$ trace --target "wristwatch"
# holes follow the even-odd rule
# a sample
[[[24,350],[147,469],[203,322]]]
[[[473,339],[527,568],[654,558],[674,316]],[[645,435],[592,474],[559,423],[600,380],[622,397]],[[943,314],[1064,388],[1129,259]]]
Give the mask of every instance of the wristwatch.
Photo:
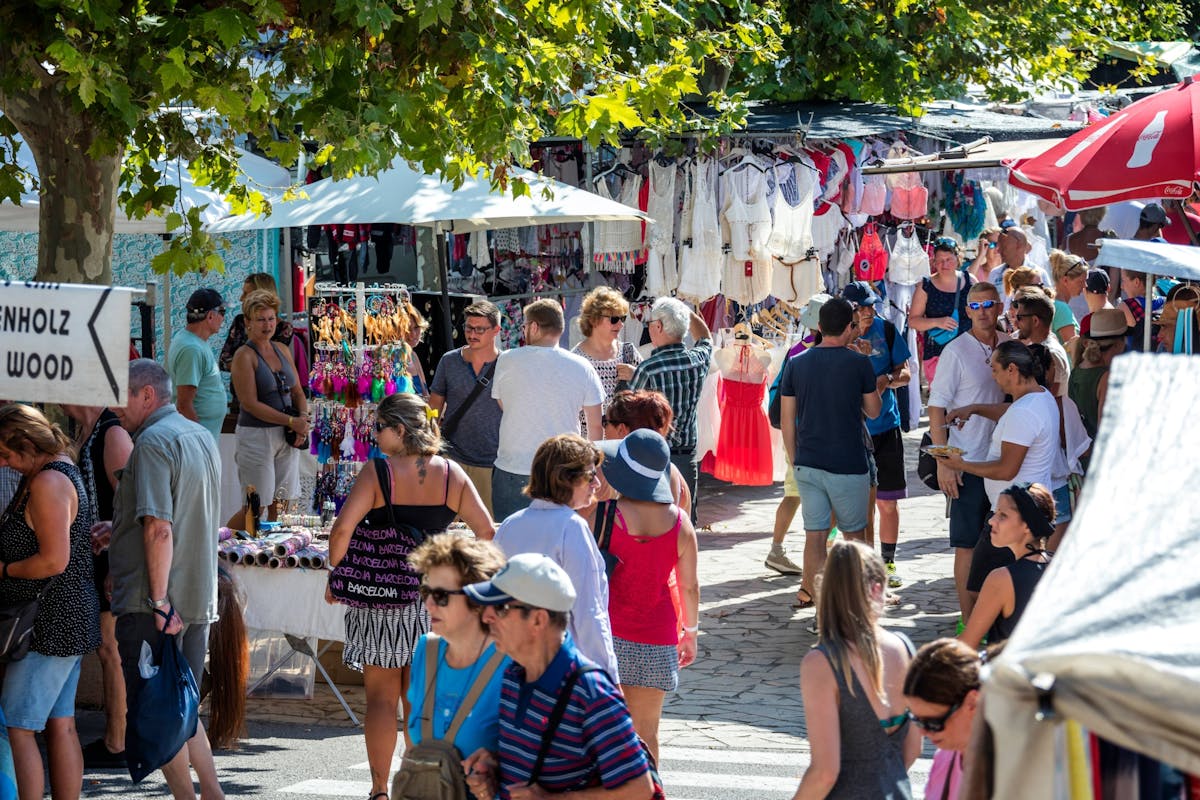
[[[167,608],[170,604],[169,599],[165,597],[160,600],[155,600],[151,598],[147,598],[147,602],[152,609],[159,610]]]

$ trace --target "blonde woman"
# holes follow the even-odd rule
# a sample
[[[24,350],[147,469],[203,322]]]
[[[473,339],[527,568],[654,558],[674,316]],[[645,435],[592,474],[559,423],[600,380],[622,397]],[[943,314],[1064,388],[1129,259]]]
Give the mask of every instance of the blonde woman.
[[[420,396],[401,392],[385,398],[377,408],[376,434],[378,446],[388,456],[381,466],[362,469],[334,524],[330,536],[330,565],[336,567],[345,557],[360,523],[377,529],[395,520],[397,525],[414,528],[427,535],[443,532],[458,515],[479,538],[491,540],[495,534],[492,522],[475,489],[460,466],[440,455],[441,441],[435,415]],[[397,710],[408,689],[409,667],[417,639],[429,630],[429,617],[415,588],[417,582],[415,570],[410,570],[400,594],[382,603],[347,605],[345,620],[346,638],[342,657],[347,666],[363,672],[367,705],[364,729],[372,785],[370,798],[386,797],[391,760],[397,744]],[[409,707],[405,699],[404,718],[409,718]],[[327,588],[326,601],[336,602]]]
[[[599,375],[604,392],[601,413],[605,412],[614,393],[624,386],[632,378],[635,368],[643,359],[633,342],[622,342],[620,337],[629,313],[629,304],[620,293],[610,287],[602,286],[591,291],[584,297],[579,323],[584,339],[572,351],[588,360]],[[581,414],[581,429],[585,438],[590,438]]]
[[[240,487],[254,486],[264,501],[271,499],[269,519],[274,519],[277,509],[274,498],[280,495],[290,499],[299,497],[299,451],[286,442],[285,429],[289,429],[303,440],[308,434],[307,402],[290,349],[272,340],[278,325],[279,298],[267,290],[256,290],[248,294],[242,305],[247,325],[248,341],[235,353],[231,368],[231,382],[241,403],[235,430],[237,442],[235,458]],[[244,506],[228,523],[231,528],[243,528],[246,510]]]
[[[887,576],[882,559],[862,542],[839,540],[830,549],[820,584],[817,608],[818,644],[801,663],[801,689],[811,749],[811,761],[793,800],[816,800],[820,798],[874,798],[893,800],[910,800],[912,793],[907,771],[920,752],[920,733],[908,720],[903,688],[913,645],[880,626]]]
[[[1052,331],[1064,346],[1078,335],[1078,322],[1069,302],[1083,293],[1088,273],[1088,265],[1083,259],[1060,250],[1052,249],[1049,256],[1052,275],[1055,282],[1054,293],[1054,305],[1055,311],[1051,326]]]

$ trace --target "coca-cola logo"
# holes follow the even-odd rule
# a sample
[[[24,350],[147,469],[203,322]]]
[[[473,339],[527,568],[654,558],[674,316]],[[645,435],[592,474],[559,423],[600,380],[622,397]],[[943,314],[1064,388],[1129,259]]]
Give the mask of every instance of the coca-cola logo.
[[[1184,197],[1189,195],[1191,191],[1190,187],[1183,187],[1175,185],[1169,185],[1163,188],[1163,197]]]

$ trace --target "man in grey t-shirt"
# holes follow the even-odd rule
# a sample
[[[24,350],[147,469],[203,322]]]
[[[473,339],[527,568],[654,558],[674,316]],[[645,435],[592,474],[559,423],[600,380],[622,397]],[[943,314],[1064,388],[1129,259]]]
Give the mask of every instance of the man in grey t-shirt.
[[[495,342],[500,329],[500,311],[492,302],[482,301],[470,305],[464,312],[465,346],[445,353],[437,366],[430,388],[429,406],[439,412],[439,420],[447,455],[461,465],[476,488],[489,514],[493,513],[492,496],[492,472],[497,453],[502,411],[497,401],[491,397],[490,384],[500,352]],[[470,404],[464,405],[473,394]]]
[[[151,359],[139,359],[130,363],[127,406],[113,410],[134,439],[134,447],[118,483],[109,548],[113,614],[117,617],[116,634],[130,709],[136,709],[142,682],[137,665],[143,640],[158,653],[164,634],[178,634],[184,656],[199,684],[203,669],[210,623],[217,621],[217,551],[219,522],[220,457],[212,437],[204,427],[183,417],[171,403],[170,381],[163,367]],[[189,764],[195,768],[203,797],[223,798],[206,732],[201,722],[191,740],[161,770],[175,798],[195,797]]]

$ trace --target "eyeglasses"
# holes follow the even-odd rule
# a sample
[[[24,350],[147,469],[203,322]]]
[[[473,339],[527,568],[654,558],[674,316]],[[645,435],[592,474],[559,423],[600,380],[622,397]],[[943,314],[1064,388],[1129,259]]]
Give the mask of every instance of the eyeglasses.
[[[483,335],[493,330],[493,326],[479,326],[479,327],[468,325],[464,325],[464,331],[469,334]]]
[[[586,478],[587,482],[590,483],[596,480],[598,475],[598,471],[595,467],[590,469],[582,470],[580,472],[581,477]]]
[[[622,315],[613,315],[608,317],[609,320],[612,325],[624,324],[627,318],[626,316]]]
[[[451,596],[458,595],[465,595],[464,590],[452,590],[441,588],[433,588],[423,583],[419,585],[418,590],[422,601],[432,598],[435,605],[439,607],[446,607],[449,603]]]
[[[492,607],[498,617],[506,617],[510,611],[516,609],[522,611],[523,615],[526,615],[537,608],[509,601],[505,603],[499,604]]]
[[[960,700],[952,705],[946,713],[940,717],[919,717],[915,715],[909,710],[906,711],[906,715],[910,721],[919,728],[931,733],[938,733],[943,731],[950,717],[961,707],[963,700]]]
[[[998,304],[997,301],[991,300],[986,301],[978,301],[968,302],[967,307],[972,310],[989,309]]]

